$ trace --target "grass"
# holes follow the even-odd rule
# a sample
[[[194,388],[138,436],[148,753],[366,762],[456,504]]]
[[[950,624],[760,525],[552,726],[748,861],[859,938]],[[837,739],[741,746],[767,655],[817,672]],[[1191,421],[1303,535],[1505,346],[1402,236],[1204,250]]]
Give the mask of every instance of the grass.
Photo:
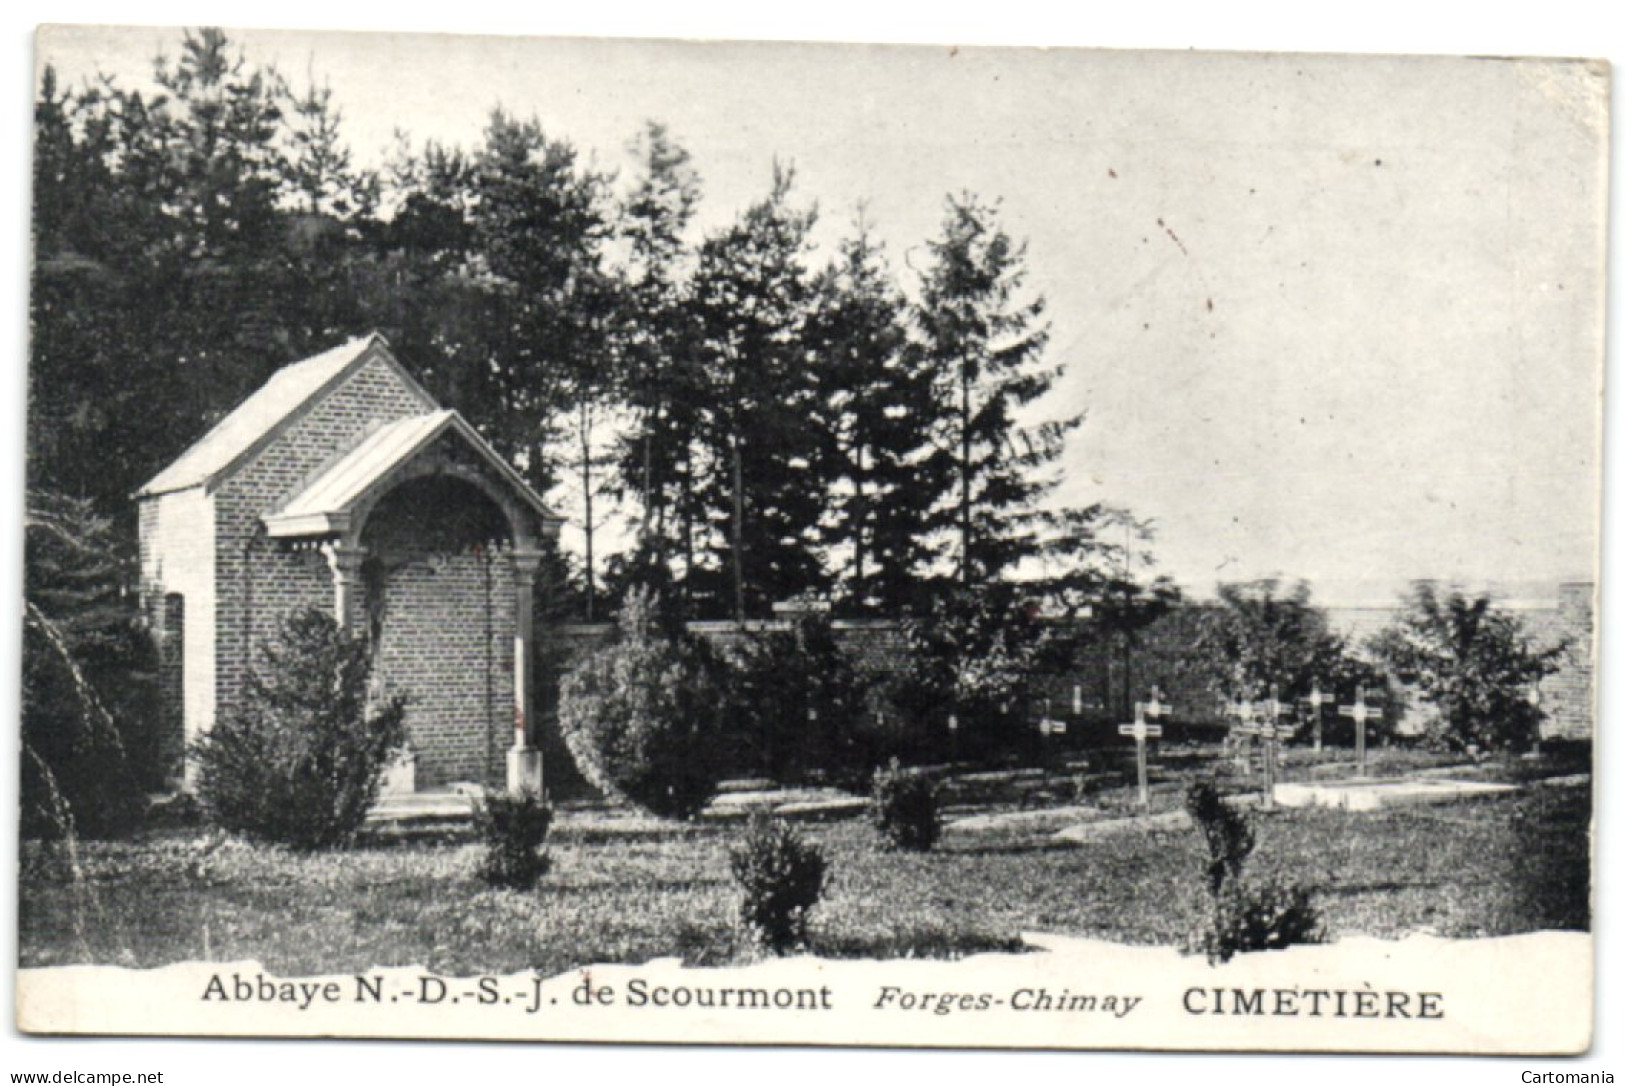
[[[488,890],[474,878],[475,848],[455,843],[376,846],[314,856],[180,832],[133,843],[80,843],[78,879],[48,848],[32,841],[25,848],[19,916],[23,966],[89,961],[146,967],[177,961],[256,959],[285,976],[412,964],[460,975],[533,969],[552,973],[595,961],[635,962],[676,955],[693,964],[722,964],[746,955],[733,923],[738,895],[727,870],[727,847],[740,828],[699,825],[620,834],[598,819],[563,817],[549,841],[553,868],[533,892]],[[805,826],[804,833],[827,851],[834,879],[830,894],[811,916],[812,952],[833,957],[947,957],[1018,948],[1022,931],[1054,932],[1144,944],[1181,944],[1196,920],[1200,845],[1193,831],[1137,826],[1095,841],[1068,845],[1040,832],[951,833],[932,854],[885,853],[867,823]],[[1253,870],[1311,885],[1329,937],[1360,934],[1394,938],[1419,929],[1463,938],[1589,925],[1590,788],[1568,786],[1359,815],[1311,808],[1258,816]],[[1163,786],[1158,806],[1176,806],[1177,787]]]

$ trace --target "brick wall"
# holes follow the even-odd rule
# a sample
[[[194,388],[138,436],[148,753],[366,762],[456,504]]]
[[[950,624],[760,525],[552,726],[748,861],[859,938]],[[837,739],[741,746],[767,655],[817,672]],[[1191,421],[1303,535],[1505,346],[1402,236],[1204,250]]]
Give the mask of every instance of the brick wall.
[[[1551,643],[1567,645],[1560,669],[1541,684],[1543,703],[1548,715],[1542,737],[1571,739],[1591,737],[1594,730],[1595,696],[1593,684],[1595,652],[1594,587],[1592,582],[1570,582],[1559,586],[1558,606],[1548,634]]]
[[[332,577],[320,553],[297,549],[265,538],[261,518],[276,509],[381,424],[424,412],[426,405],[383,359],[374,357],[322,397],[273,440],[261,454],[226,481],[214,497],[218,606],[214,713],[225,713],[235,704],[256,648],[289,610],[309,605],[332,608]]]
[[[409,740],[416,755],[416,782],[420,789],[461,781],[500,783],[505,779],[505,757],[514,729],[513,643],[514,595],[509,552],[484,549],[419,556],[400,563],[387,575],[378,670],[387,691],[406,695]]]

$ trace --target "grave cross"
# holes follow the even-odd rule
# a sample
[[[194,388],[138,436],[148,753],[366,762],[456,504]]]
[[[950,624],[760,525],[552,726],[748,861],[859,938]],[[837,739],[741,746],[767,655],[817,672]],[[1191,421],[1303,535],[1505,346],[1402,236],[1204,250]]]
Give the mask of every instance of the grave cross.
[[[1043,742],[1042,761],[1044,781],[1048,782],[1053,758],[1051,737],[1065,734],[1067,730],[1066,720],[1051,715],[1051,699],[1044,698],[1044,710],[1038,722],[1038,729]]]
[[[1278,724],[1282,715],[1290,707],[1279,699],[1279,687],[1275,684],[1271,684],[1269,698],[1259,703],[1258,708],[1263,716],[1267,718],[1271,724]]]
[[[1356,689],[1356,700],[1353,706],[1340,706],[1338,710],[1339,715],[1352,718],[1356,728],[1356,771],[1358,776],[1366,776],[1366,720],[1382,720],[1383,712],[1380,707],[1367,706],[1365,687],[1359,685]]]
[[[1287,705],[1279,700],[1277,687],[1272,686],[1269,698],[1258,703],[1234,702],[1227,706],[1227,712],[1242,721],[1231,728],[1232,734],[1260,740],[1260,764],[1262,803],[1265,810],[1273,809],[1278,743],[1281,738],[1291,734],[1295,727],[1281,719]]]
[[[1151,700],[1143,704],[1146,715],[1156,718],[1171,714],[1172,707],[1162,701],[1160,687],[1153,686],[1151,692]]]
[[[1163,730],[1160,724],[1151,724],[1146,721],[1146,716],[1160,717],[1169,713],[1172,709],[1161,701],[1159,692],[1153,687],[1152,701],[1148,703],[1135,703],[1133,724],[1119,725],[1119,734],[1133,738],[1136,745],[1136,761],[1139,805],[1145,810],[1149,810],[1147,739],[1161,737]]]
[[[1072,688],[1071,701],[1071,710],[1074,717],[1081,718],[1085,710],[1101,710],[1106,708],[1106,703],[1098,698],[1085,698],[1082,684],[1074,684]]]
[[[1238,735],[1249,736],[1257,734],[1251,727],[1256,712],[1252,702],[1241,700],[1221,702],[1220,708],[1222,715],[1234,718],[1239,722],[1232,726],[1230,734],[1234,736]],[[1250,768],[1250,758],[1246,748],[1238,743],[1236,754],[1236,762],[1239,769],[1244,773]]]
[[[1333,696],[1323,693],[1317,679],[1313,683],[1311,693],[1302,700],[1308,705],[1310,714],[1314,727],[1314,750],[1318,753],[1322,748],[1322,710],[1324,706],[1331,704],[1336,700]]]
[[[1270,697],[1258,706],[1264,721],[1256,730],[1263,744],[1263,803],[1266,810],[1274,809],[1274,786],[1279,773],[1280,741],[1290,735],[1296,728],[1281,718],[1290,707],[1279,699],[1277,685],[1271,684]]]

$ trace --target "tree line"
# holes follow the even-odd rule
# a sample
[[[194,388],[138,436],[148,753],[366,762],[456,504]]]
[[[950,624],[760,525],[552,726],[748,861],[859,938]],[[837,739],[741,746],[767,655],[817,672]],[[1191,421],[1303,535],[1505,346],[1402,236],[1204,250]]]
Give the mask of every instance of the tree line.
[[[697,230],[703,179],[677,136],[652,120],[630,142],[632,169],[613,174],[533,120],[494,110],[476,146],[416,145],[403,133],[382,168],[356,165],[329,87],[293,85],[272,69],[251,64],[219,30],[198,30],[155,65],[155,90],[128,89],[107,76],[67,89],[47,67],[37,96],[29,487],[77,497],[133,530],[130,494],[282,365],[366,329],[379,329],[434,393],[463,412],[537,490],[560,497],[583,541],[581,554],[552,561],[555,588],[580,615],[596,618],[632,584],[657,589],[691,618],[761,616],[778,600],[818,596],[843,613],[909,613],[950,592],[1019,579],[1067,609],[1099,596],[1127,562],[1099,531],[1117,513],[1100,506],[1058,511],[1047,506],[1065,440],[1081,416],[1042,413],[1061,371],[1048,357],[1044,299],[1028,284],[1025,247],[1002,227],[999,205],[969,193],[950,194],[918,270],[904,282],[862,212],[826,258],[811,243],[818,210],[797,192],[793,167],[776,162],[763,195],[720,229]]]

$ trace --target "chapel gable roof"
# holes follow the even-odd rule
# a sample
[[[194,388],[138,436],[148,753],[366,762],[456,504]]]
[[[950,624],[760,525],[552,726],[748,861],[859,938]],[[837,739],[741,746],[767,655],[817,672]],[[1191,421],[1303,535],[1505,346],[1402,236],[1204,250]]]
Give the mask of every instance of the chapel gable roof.
[[[215,489],[319,398],[373,358],[382,359],[422,399],[425,411],[435,411],[439,406],[400,365],[390,352],[385,337],[375,332],[367,336],[354,338],[321,354],[281,368],[197,442],[138,491],[136,497],[145,498],[198,486]]]
[[[474,428],[455,411],[439,410],[427,414],[400,419],[378,428],[356,447],[315,478],[274,513],[264,518],[270,537],[287,538],[342,532],[349,528],[352,511],[370,495],[390,485],[396,473],[445,434],[452,434],[506,484],[507,490],[534,513],[543,525],[555,524],[560,520],[512,467],[483,440]]]

